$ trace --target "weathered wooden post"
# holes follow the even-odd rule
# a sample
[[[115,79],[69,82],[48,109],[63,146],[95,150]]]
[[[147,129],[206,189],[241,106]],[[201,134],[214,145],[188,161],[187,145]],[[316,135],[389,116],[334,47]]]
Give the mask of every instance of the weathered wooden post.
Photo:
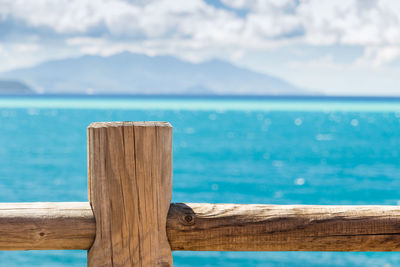
[[[89,200],[93,210],[96,223],[96,235],[95,240],[88,252],[88,266],[172,266],[172,260],[171,251],[166,232],[166,221],[172,193],[172,128],[170,124],[165,122],[109,122],[105,123],[92,123],[88,128],[88,176]]]

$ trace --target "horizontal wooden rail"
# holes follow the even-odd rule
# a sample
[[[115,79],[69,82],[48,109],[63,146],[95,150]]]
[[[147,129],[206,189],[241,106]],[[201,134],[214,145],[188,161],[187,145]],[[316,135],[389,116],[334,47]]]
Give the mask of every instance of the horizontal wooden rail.
[[[174,204],[170,208],[167,224],[167,230],[172,250],[217,251],[400,251],[400,206],[350,206],[284,205],[245,205],[223,204]]]
[[[252,205],[172,203],[170,207],[167,220],[167,234],[172,250],[214,251],[400,251],[400,206],[324,206],[290,205]],[[90,248],[95,238],[96,226],[93,213],[89,203],[0,203],[0,250],[34,250],[57,249],[75,249],[86,250]]]
[[[0,250],[38,250],[69,249],[84,250],[90,247],[95,237],[95,220],[89,203],[83,202],[70,202],[66,203],[58,202],[50,203],[0,203]]]

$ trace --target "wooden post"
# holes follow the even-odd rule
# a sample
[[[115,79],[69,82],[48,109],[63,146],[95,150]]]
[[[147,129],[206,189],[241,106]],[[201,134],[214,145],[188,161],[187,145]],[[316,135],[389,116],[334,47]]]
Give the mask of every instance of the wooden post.
[[[108,123],[92,123],[88,128],[88,174],[89,200],[92,207],[96,223],[96,235],[94,243],[88,252],[88,266],[172,266],[172,260],[171,251],[166,232],[166,222],[172,194],[172,128],[170,124],[165,122],[112,122]]]

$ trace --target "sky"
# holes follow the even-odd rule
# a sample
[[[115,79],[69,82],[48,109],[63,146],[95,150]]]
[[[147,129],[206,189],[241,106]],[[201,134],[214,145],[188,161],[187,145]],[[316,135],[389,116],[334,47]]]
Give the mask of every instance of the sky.
[[[143,0],[139,1],[121,0],[0,0],[0,71],[31,66],[48,60],[72,57],[89,54],[106,56],[126,51],[151,55],[172,55],[191,62],[200,62],[217,58],[260,72],[275,75],[303,88],[329,95],[400,95],[400,1],[396,0],[191,0]]]

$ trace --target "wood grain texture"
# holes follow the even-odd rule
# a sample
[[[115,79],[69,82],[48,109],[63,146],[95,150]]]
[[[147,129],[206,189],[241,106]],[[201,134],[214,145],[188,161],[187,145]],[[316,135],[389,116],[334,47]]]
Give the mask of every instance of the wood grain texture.
[[[94,214],[96,222],[96,238],[88,253],[88,266],[172,266],[172,256],[166,233],[166,221],[172,193],[172,128],[169,123],[159,122],[113,122],[109,123],[93,123],[88,128],[88,160],[89,198]]]
[[[216,251],[400,251],[400,207],[396,206],[314,206],[290,205],[286,206],[276,205],[245,205],[223,204],[189,204],[182,203],[171,205],[168,217],[167,229],[170,245],[173,250]]]
[[[73,203],[56,203],[0,203],[0,250],[38,250],[61,249],[88,249],[93,242],[95,234],[95,221],[89,203]]]
[[[172,250],[247,251],[400,251],[400,206],[323,206],[301,205],[251,205],[174,203],[170,205],[167,223],[167,231]],[[33,250],[56,249],[89,249],[94,240],[96,228],[94,217],[89,203],[1,203],[0,208],[0,250]]]

